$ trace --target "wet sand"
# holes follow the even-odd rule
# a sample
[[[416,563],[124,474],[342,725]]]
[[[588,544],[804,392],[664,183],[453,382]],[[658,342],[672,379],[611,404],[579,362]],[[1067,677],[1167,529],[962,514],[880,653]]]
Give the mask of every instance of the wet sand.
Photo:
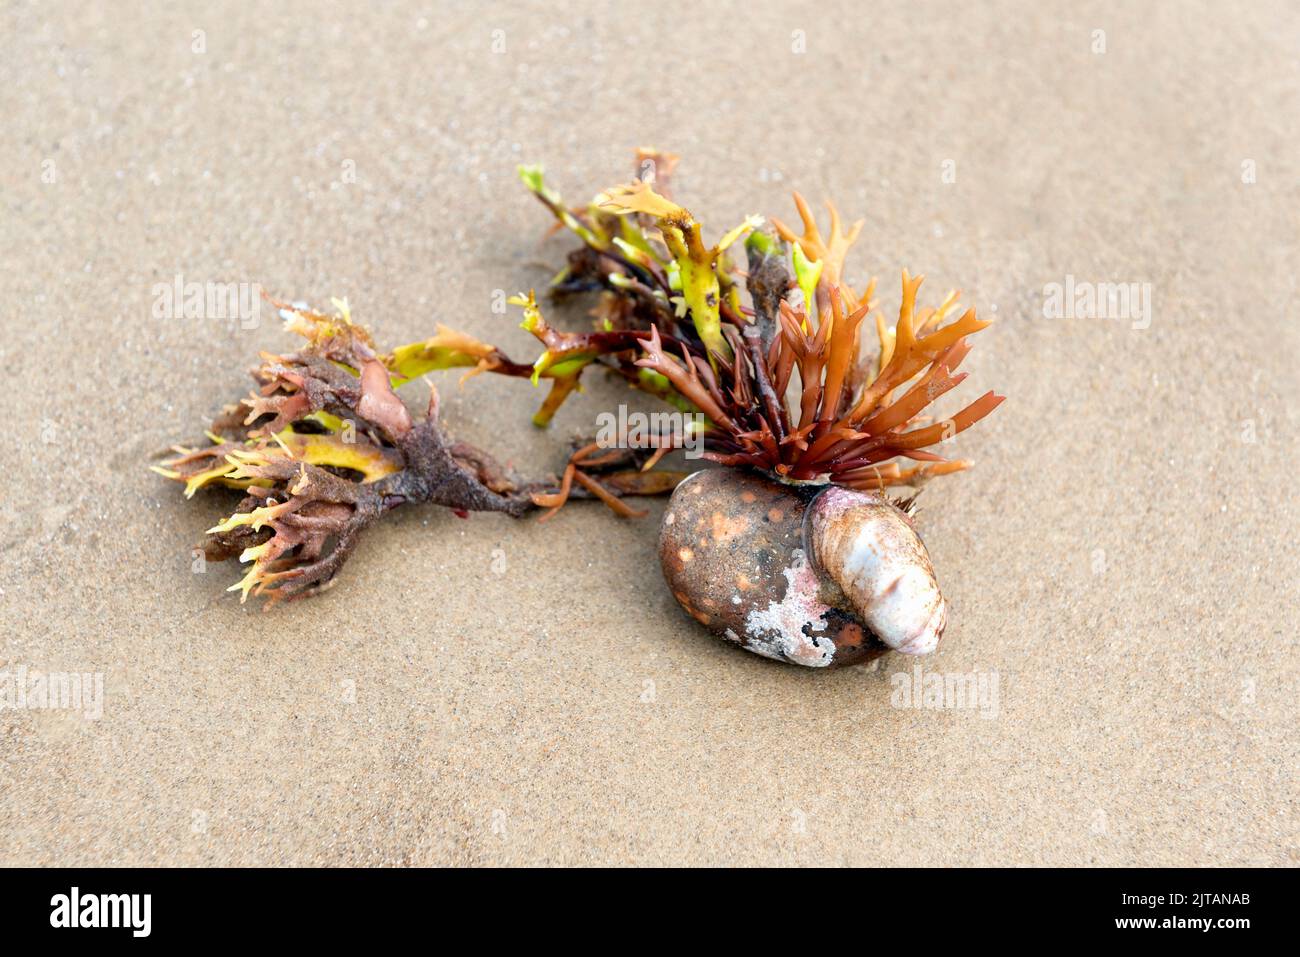
[[[743,16],[697,6],[688,30],[670,4],[619,7],[291,4],[260,10],[225,1],[134,10],[12,4],[0,11],[0,106],[10,137],[0,165],[0,276],[9,440],[0,444],[0,669],[102,674],[102,711],[0,709],[0,864],[792,864],[1295,865],[1297,849],[1296,437],[1300,70],[1300,15],[1286,4],[894,4],[871,14],[855,4],[745,4]],[[369,533],[329,594],[266,614],[223,591],[239,574],[230,564],[194,573],[191,548],[232,503],[220,494],[188,500],[145,468],[153,451],[200,434],[220,406],[246,393],[258,351],[287,349],[290,339],[267,311],[257,323],[155,317],[155,283],[236,281],[323,306],[344,295],[383,345],[424,338],[442,321],[528,357],[533,340],[492,306],[499,293],[543,285],[571,248],[515,178],[517,162],[543,162],[555,187],[580,199],[629,176],[631,148],[648,143],[682,155],[675,193],[716,236],[752,211],[793,219],[792,188],[868,220],[848,274],[881,277],[881,303],[895,309],[900,268],[926,273],[930,303],[955,286],[996,325],[978,336],[954,403],[997,388],[1009,401],[953,444],[976,468],[928,486],[919,522],[953,612],[946,639],[920,672],[997,681],[983,708],[900,707],[916,661],[891,655],[874,667],[819,673],[771,663],[713,640],[675,606],[653,555],[661,501],[644,521],[620,521],[595,504],[575,505],[547,524],[409,508]],[[518,381],[438,375],[447,427],[520,466],[561,467],[566,441],[627,394],[596,377],[544,433],[527,424],[541,393]],[[1047,318],[1051,284],[1135,283],[1151,292],[1144,316]],[[581,308],[550,312],[576,327]]]

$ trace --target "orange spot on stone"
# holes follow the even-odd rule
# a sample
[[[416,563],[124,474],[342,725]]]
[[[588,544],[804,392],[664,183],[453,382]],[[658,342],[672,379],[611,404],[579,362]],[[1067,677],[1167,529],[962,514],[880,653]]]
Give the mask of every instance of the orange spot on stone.
[[[752,503],[756,501],[756,495],[750,491],[741,492],[741,500],[747,503]]]
[[[737,577],[736,582],[738,588],[742,591],[746,591],[752,588],[753,586],[749,578],[746,575],[742,574]]]
[[[711,517],[712,533],[713,539],[720,543],[727,543],[743,534],[749,526],[749,520],[741,514],[733,518],[727,518],[722,512],[714,512]]]
[[[768,511],[767,515],[770,521],[774,523],[782,521],[784,514],[782,510],[774,507]]]
[[[693,551],[689,548],[683,548],[679,550],[678,555],[682,562],[689,562],[693,559],[694,555]]]

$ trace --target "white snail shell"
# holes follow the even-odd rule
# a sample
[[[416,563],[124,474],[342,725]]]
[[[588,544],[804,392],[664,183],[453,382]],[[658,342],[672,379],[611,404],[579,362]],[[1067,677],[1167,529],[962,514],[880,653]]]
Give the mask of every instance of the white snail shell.
[[[665,578],[679,604],[706,627],[753,652],[782,661],[814,667],[839,666],[866,662],[892,649],[911,655],[933,652],[945,628],[947,612],[927,553],[908,516],[883,495],[830,487],[791,487],[747,471],[711,468],[691,475],[673,494],[660,531],[660,558]]]
[[[947,613],[927,551],[907,516],[884,496],[831,486],[815,498],[810,518],[814,549],[819,563],[844,592],[863,622],[890,648],[906,654],[920,655],[934,652],[946,625]]]

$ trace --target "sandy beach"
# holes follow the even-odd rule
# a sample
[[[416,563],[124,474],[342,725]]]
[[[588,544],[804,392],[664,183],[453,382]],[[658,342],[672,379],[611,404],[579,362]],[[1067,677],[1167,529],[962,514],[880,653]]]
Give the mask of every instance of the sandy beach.
[[[0,707],[0,865],[1297,865],[1298,861],[1297,453],[1300,237],[1300,12],[1291,3],[1112,3],[627,5],[314,2],[253,6],[224,1],[162,5],[5,4],[0,10],[0,105],[10,136],[0,164],[0,352],[10,387],[0,489],[0,674],[86,674],[83,707]],[[221,406],[247,394],[258,354],[294,345],[269,307],[249,321],[157,316],[159,283],[244,283],[324,308],[339,296],[385,347],[424,338],[444,322],[531,360],[537,343],[494,306],[502,294],[543,287],[573,246],[517,180],[518,163],[543,163],[553,186],[575,201],[630,178],[641,144],[680,154],[674,194],[717,236],[751,212],[793,221],[792,189],[867,222],[847,269],[856,286],[878,275],[883,309],[897,310],[901,269],[924,273],[929,303],[954,287],[994,325],[977,337],[952,409],[991,388],[1009,400],[953,445],[975,468],[927,485],[918,520],[953,616],[937,654],[826,672],[775,664],[717,641],[680,610],[662,581],[654,548],[663,500],[643,520],[620,520],[595,503],[573,503],[549,523],[403,507],[369,532],[329,593],[268,612],[227,592],[238,566],[195,563],[194,546],[236,500],[218,491],[191,499],[147,469],[157,451],[201,435]],[[630,394],[594,375],[545,432],[528,423],[543,393],[522,380],[435,373],[446,428],[525,471],[560,471],[569,440]],[[972,707],[928,708],[898,695],[929,675],[974,675],[988,692]],[[1126,315],[1065,306],[1117,283],[1133,292]],[[588,322],[577,303],[547,312],[568,329]],[[418,411],[429,391],[417,382],[403,390]]]

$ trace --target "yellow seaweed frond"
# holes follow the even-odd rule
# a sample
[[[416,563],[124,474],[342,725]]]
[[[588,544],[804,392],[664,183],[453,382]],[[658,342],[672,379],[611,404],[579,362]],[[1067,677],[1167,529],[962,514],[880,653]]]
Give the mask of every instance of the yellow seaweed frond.
[[[659,219],[667,220],[675,223],[692,220],[691,214],[684,208],[657,194],[649,183],[638,180],[632,183],[609,188],[596,197],[595,204],[599,209],[618,214],[643,213]]]
[[[274,538],[259,545],[247,548],[240,554],[239,559],[240,563],[253,562],[252,566],[239,581],[228,587],[226,591],[239,591],[241,604],[245,603],[249,593],[262,580],[263,570],[259,562],[271,549]]]
[[[737,241],[743,235],[762,226],[765,221],[761,215],[752,214],[746,217],[744,221],[724,235],[714,248],[718,252],[724,251]]]
[[[286,430],[275,437],[284,444],[287,455],[295,460],[318,466],[330,466],[354,470],[363,474],[362,484],[367,484],[400,471],[404,465],[399,453],[386,448],[355,440],[350,442],[336,435],[316,434],[295,434]]]
[[[184,494],[187,499],[192,498],[199,488],[223,478],[232,477],[235,470],[233,465],[227,463],[219,465],[211,469],[205,470],[186,477]]]
[[[381,359],[394,376],[394,384],[399,385],[432,371],[458,367],[473,367],[473,374],[490,370],[500,365],[500,354],[496,347],[439,323],[436,335],[425,340],[401,346]]]

